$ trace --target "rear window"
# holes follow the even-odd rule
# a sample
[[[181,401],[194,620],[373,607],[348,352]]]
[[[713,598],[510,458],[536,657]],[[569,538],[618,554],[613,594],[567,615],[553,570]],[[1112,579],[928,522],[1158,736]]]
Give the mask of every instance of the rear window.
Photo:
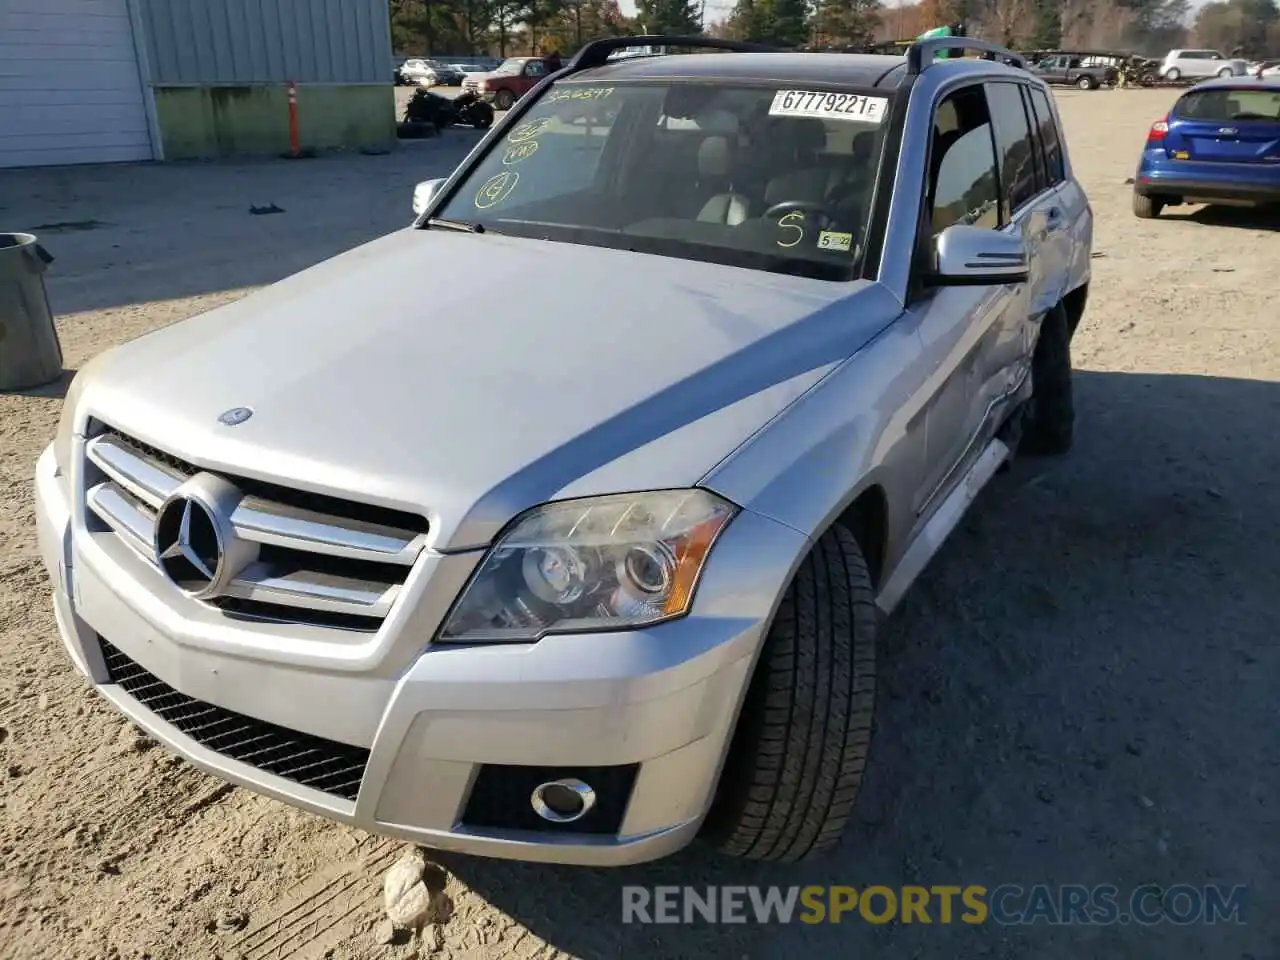
[[[1240,121],[1280,121],[1280,89],[1215,88],[1188,93],[1178,103],[1174,112],[1177,118],[1215,122]]]

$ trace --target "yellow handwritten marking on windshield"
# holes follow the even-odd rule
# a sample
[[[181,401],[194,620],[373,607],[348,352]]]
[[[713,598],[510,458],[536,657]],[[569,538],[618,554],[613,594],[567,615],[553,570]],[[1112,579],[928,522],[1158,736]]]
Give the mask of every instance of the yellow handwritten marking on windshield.
[[[789,242],[781,238],[776,241],[777,245],[784,248],[790,248],[796,246],[804,239],[805,231],[801,225],[805,219],[804,212],[794,211],[779,218],[778,223],[779,230],[795,231],[795,238]]]
[[[536,140],[527,140],[518,143],[507,150],[502,159],[504,165],[513,165],[529,158],[537,152],[539,145]]]
[[[552,124],[555,118],[551,117],[544,117],[533,120],[526,121],[516,126],[507,137],[509,143],[519,143],[532,140],[545,130]]]
[[[474,205],[479,209],[487,209],[506,199],[512,193],[519,179],[519,174],[513,171],[503,171],[486,181],[481,187],[475,196]]]
[[[567,89],[553,92],[545,99],[545,103],[554,103],[568,100],[583,101],[601,100],[611,95],[614,88],[605,88]]]

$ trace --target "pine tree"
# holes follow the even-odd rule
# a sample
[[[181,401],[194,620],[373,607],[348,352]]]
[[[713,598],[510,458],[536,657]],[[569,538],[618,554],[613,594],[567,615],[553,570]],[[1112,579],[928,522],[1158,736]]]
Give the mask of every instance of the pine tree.
[[[819,46],[847,46],[866,47],[874,41],[874,35],[879,24],[882,7],[879,0],[817,0],[813,18],[814,42]]]
[[[702,33],[701,14],[701,5],[699,0],[638,0],[636,20],[646,34],[694,35]]]
[[[794,47],[805,43],[809,40],[808,11],[807,0],[739,0],[731,19],[735,27],[747,40],[784,47]]]

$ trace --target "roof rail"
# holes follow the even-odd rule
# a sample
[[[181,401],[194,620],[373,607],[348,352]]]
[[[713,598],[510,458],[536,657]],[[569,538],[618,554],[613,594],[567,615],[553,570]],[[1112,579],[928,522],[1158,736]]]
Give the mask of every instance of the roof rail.
[[[984,59],[994,61],[998,60],[1007,64],[1025,69],[1025,61],[1022,56],[997,44],[982,40],[965,37],[945,36],[916,41],[907,51],[907,75],[912,76],[918,75],[935,63],[936,53],[941,50],[969,50],[982,52]]]
[[[780,52],[780,48],[703,36],[653,35],[640,35],[603,38],[587,43],[573,57],[566,66],[566,72],[574,72],[604,65],[611,54],[618,50],[644,46],[684,47],[718,49],[736,52]]]

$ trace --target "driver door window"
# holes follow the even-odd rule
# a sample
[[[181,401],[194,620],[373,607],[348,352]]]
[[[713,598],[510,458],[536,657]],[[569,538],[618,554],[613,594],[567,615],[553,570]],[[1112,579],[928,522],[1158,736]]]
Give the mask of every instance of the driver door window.
[[[930,235],[935,237],[950,225],[963,224],[996,229],[1001,226],[997,168],[992,126],[985,97],[980,87],[971,87],[955,93],[938,107],[931,151],[929,201]]]
[[[531,61],[526,64],[524,72],[527,77],[540,77],[546,75],[546,67],[544,62],[540,61]]]

